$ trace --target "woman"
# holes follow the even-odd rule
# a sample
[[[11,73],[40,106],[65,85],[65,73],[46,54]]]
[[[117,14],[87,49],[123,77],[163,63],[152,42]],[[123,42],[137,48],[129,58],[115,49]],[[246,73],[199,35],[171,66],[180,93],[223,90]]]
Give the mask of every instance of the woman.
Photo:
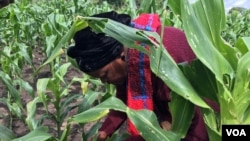
[[[78,32],[74,35],[75,46],[68,48],[68,54],[70,57],[75,58],[79,67],[83,72],[96,78],[100,78],[103,83],[115,84],[117,92],[116,96],[129,106],[128,107],[135,109],[148,109],[154,111],[158,118],[159,122],[163,129],[169,130],[171,127],[171,114],[168,107],[168,103],[170,102],[170,90],[161,79],[151,72],[149,65],[149,58],[142,53],[134,49],[129,49],[125,47],[120,43],[111,37],[107,36],[103,33],[95,34],[97,33],[92,32],[90,26]],[[187,62],[191,62],[195,57],[188,43],[184,34],[181,30],[171,27],[164,27],[164,33],[163,42],[165,47],[176,62],[176,63]],[[160,35],[161,29],[160,18],[155,14],[144,14],[131,22],[130,16],[125,14],[117,14],[115,11],[93,15],[95,17],[109,18],[129,26],[151,31],[157,31]],[[113,110],[109,114],[99,130],[98,141],[104,141],[122,125],[127,118],[126,114],[118,111]],[[196,108],[193,120],[187,135],[184,140],[187,141],[209,141],[204,122],[201,114],[197,107]],[[128,120],[128,131],[131,136],[127,141],[144,141],[132,123]]]

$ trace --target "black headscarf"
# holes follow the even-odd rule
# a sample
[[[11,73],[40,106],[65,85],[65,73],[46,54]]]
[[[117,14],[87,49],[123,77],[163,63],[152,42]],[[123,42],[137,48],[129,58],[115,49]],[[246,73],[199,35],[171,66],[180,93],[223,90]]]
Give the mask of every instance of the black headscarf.
[[[119,42],[113,38],[109,36],[107,36],[103,33],[99,33],[97,34],[92,31],[90,27],[81,30],[77,32],[76,33],[73,38],[75,42],[75,46],[73,46],[69,47],[67,53],[69,57],[75,58],[80,69],[84,72],[89,72],[94,71],[106,65],[120,55],[123,50],[123,45]],[[92,17],[108,18],[124,24],[126,25],[130,25],[131,18],[129,15],[123,14],[117,14],[116,12],[112,11],[111,12],[107,12],[94,15]]]

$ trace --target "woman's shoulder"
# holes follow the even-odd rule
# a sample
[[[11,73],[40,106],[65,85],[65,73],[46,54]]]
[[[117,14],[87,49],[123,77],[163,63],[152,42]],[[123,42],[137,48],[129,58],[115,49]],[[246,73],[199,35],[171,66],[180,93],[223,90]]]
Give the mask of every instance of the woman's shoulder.
[[[172,34],[176,35],[180,35],[185,37],[185,34],[182,29],[176,28],[177,27],[168,26],[164,26],[164,28],[162,31],[162,26],[161,26],[157,29],[157,33],[159,33],[161,35],[160,33],[163,31],[164,31],[164,36],[165,34],[170,35],[168,34],[174,35]]]
[[[195,56],[188,42],[185,34],[182,29],[179,29],[175,27],[165,26],[163,30],[162,27],[161,27],[157,29],[157,33],[160,35],[162,35],[161,33],[164,32],[163,34],[163,44],[165,48],[170,54],[177,63],[179,63],[187,61],[189,62],[195,58]]]

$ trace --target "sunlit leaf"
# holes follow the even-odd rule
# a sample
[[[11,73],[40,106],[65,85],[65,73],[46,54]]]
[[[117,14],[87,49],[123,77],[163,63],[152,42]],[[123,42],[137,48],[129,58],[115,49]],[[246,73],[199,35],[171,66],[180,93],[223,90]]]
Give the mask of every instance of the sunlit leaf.
[[[38,98],[39,96],[44,105],[47,112],[48,112],[48,105],[47,98],[46,94],[47,86],[50,80],[49,78],[45,78],[41,79],[38,79],[36,87],[37,87],[37,90]]]
[[[38,122],[35,116],[36,114],[37,108],[36,110],[37,106],[36,106],[39,101],[40,103],[40,99],[41,98],[37,97],[35,99],[31,101],[26,105],[27,111],[27,116],[26,120],[25,120],[28,126],[30,131],[31,131],[37,128],[38,126]]]
[[[235,46],[240,50],[242,54],[244,54],[250,51],[250,37],[242,37],[238,39]]]
[[[157,118],[153,112],[148,110],[136,110],[128,109],[126,112],[129,118],[139,131],[140,133],[143,137],[145,139],[148,141],[162,140],[167,141],[179,141],[180,139],[180,137],[174,133],[170,131],[166,131],[161,128],[158,122]]]

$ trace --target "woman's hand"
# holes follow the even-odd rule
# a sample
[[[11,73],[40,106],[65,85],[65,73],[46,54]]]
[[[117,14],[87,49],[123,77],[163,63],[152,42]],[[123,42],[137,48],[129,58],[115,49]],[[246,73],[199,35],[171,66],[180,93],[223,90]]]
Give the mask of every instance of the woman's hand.
[[[170,122],[165,120],[166,121],[163,121],[160,123],[161,127],[165,130],[170,130],[171,128],[171,123]]]
[[[104,131],[99,131],[97,139],[97,141],[105,141],[107,138],[107,133]]]

